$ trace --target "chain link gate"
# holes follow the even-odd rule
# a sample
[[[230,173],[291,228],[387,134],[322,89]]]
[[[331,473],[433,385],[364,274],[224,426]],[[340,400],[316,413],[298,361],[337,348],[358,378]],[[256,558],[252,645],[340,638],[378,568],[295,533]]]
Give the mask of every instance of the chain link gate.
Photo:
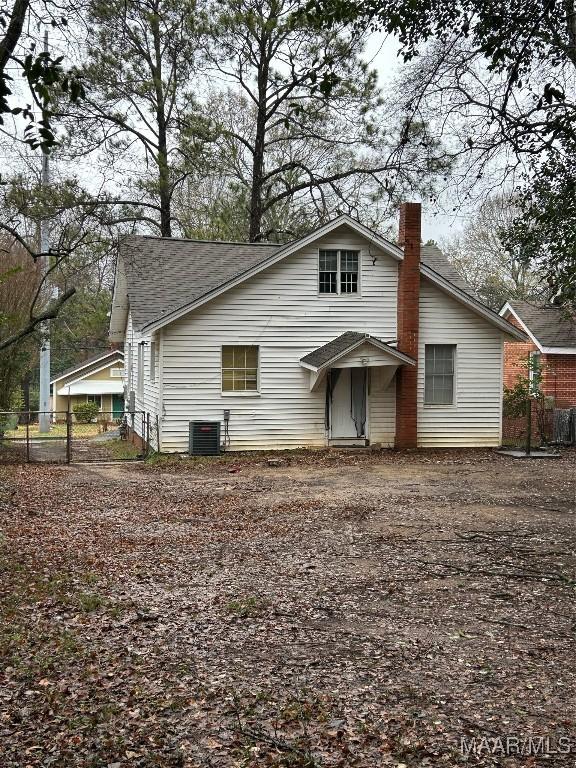
[[[68,412],[49,412],[50,430],[46,433],[40,433],[40,417],[45,412],[0,412],[0,457],[3,461],[29,462],[66,463],[81,461],[115,461],[141,459],[159,450],[159,432],[157,419],[142,411],[120,414],[112,412],[100,412],[95,418],[83,420]]]

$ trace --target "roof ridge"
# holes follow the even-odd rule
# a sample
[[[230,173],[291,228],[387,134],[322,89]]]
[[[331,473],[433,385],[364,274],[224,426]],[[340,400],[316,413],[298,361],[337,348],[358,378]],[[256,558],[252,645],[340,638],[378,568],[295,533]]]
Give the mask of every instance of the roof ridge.
[[[124,240],[131,238],[147,239],[157,241],[168,241],[173,242],[196,243],[222,245],[260,246],[281,248],[289,243],[279,243],[261,242],[239,241],[213,240],[177,237],[164,237],[149,235],[131,234],[124,236]]]

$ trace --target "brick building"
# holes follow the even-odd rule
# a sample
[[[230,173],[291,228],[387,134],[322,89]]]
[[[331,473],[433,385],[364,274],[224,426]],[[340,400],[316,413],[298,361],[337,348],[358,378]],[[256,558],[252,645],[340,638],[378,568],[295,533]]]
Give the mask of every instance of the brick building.
[[[504,345],[504,386],[513,388],[519,376],[527,376],[526,363],[529,355],[538,358],[542,371],[542,389],[545,395],[552,399],[554,407],[561,408],[576,407],[576,317],[568,317],[563,309],[554,305],[537,306],[526,302],[508,301],[499,314],[525,332],[530,340],[526,342],[506,341]]]

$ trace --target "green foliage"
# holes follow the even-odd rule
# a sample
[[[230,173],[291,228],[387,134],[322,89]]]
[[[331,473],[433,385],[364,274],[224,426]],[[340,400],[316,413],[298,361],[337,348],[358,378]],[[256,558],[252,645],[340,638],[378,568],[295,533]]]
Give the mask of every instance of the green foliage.
[[[533,264],[537,266],[542,276],[556,295],[556,301],[567,307],[567,312],[576,311],[576,142],[572,142],[561,151],[557,148],[533,163],[531,178],[519,199],[520,212],[505,235],[504,241],[512,257],[526,264]]]
[[[532,398],[541,410],[546,406],[546,399],[542,389],[543,366],[539,355],[530,355],[523,365],[527,373],[518,376],[513,387],[504,387],[503,410],[504,415],[510,417],[518,417],[526,415],[528,398]]]
[[[51,324],[52,371],[56,374],[80,362],[86,357],[108,348],[109,344],[108,337],[109,314],[111,301],[111,292],[106,288],[99,289],[94,284],[94,277],[85,274],[80,278],[84,283]]]
[[[507,417],[516,417],[525,416],[527,412],[527,402],[529,395],[529,380],[525,377],[518,377],[514,386],[510,388],[504,386],[503,407],[503,414]]]
[[[97,403],[93,402],[88,402],[84,403],[80,403],[74,406],[72,410],[77,420],[81,423],[90,423],[96,418],[99,412],[99,407]]]
[[[64,69],[62,56],[53,56],[48,52],[35,53],[36,41],[30,29],[42,24],[42,15],[46,24],[63,29],[67,26],[67,19],[61,16],[57,7],[49,0],[41,8],[28,0],[14,2],[11,7],[3,6],[0,12],[0,26],[5,30],[9,25],[9,32],[1,39],[0,74],[0,126],[6,126],[5,115],[18,116],[26,121],[23,140],[33,149],[41,148],[46,152],[57,143],[52,123],[57,107],[57,103],[64,95],[73,103],[85,96],[82,80],[74,71]],[[23,81],[27,83],[30,99],[26,99],[23,105],[14,106],[12,84],[14,78],[9,74],[9,69],[17,69]]]

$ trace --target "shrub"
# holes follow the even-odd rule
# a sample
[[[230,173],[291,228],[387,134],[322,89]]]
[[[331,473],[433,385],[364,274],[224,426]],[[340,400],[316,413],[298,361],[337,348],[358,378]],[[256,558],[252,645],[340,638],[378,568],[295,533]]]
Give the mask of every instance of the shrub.
[[[510,388],[504,386],[503,405],[503,414],[507,417],[516,417],[525,416],[527,411],[527,400],[529,396],[529,379],[519,376],[514,386]]]
[[[77,420],[81,423],[89,423],[95,419],[99,412],[99,407],[97,403],[93,402],[79,403],[73,407],[73,412]]]

